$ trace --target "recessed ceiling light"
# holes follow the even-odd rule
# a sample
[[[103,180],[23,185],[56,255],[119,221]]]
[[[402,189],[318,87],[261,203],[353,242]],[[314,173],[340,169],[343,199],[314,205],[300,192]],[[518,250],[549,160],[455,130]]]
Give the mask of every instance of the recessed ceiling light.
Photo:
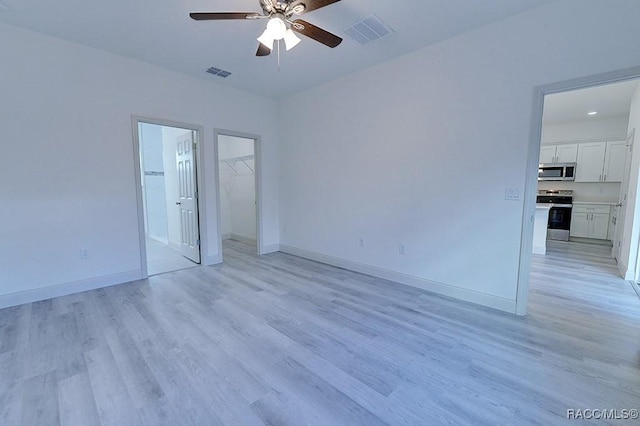
[[[591,111],[587,113],[587,115],[592,116],[596,115],[599,113],[596,111]]]

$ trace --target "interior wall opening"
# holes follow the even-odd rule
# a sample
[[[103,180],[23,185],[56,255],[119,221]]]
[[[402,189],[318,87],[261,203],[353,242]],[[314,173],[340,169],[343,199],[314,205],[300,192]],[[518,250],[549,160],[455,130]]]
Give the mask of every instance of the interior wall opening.
[[[196,174],[196,142],[198,138],[198,132],[191,129],[138,121],[138,129],[139,151],[144,225],[144,249],[148,276],[194,267],[200,263],[200,241],[198,211],[198,192]]]
[[[640,223],[637,192],[640,161],[633,149],[635,128],[640,124],[640,79],[636,78],[584,87],[576,90],[558,91],[544,95],[532,252],[533,252],[530,282],[542,283],[535,266],[556,261],[559,276],[564,275],[567,283],[581,274],[637,281],[638,245],[637,229]],[[600,256],[597,266],[585,263]],[[555,282],[556,277],[547,277],[548,282]]]
[[[259,227],[257,203],[256,146],[256,139],[234,135],[218,134],[217,138],[219,181],[220,211],[220,235],[224,244],[235,242],[250,246],[252,251],[258,252]]]

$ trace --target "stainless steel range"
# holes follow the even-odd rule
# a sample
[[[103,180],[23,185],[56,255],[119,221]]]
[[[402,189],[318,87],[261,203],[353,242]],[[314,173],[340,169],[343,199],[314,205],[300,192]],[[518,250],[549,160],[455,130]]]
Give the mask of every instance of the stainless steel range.
[[[538,190],[536,202],[543,204],[550,204],[551,208],[549,212],[549,217],[547,231],[547,239],[568,241],[570,232],[571,218],[573,198],[573,191],[569,190]]]

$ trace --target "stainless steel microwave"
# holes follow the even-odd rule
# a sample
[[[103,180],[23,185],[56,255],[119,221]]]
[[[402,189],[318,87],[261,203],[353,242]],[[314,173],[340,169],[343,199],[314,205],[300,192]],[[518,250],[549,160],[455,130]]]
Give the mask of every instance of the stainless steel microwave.
[[[543,163],[539,164],[538,179],[540,181],[575,181],[576,163]]]

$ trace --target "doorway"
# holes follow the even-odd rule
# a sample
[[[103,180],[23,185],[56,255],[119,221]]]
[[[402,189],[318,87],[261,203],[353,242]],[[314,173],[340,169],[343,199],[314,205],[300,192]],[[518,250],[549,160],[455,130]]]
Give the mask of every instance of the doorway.
[[[228,131],[217,131],[216,136],[216,148],[218,164],[219,226],[220,247],[241,244],[246,248],[255,253],[260,254],[260,238],[261,234],[259,192],[259,140],[257,136]]]
[[[142,214],[141,257],[143,265],[143,276],[150,276],[197,266],[201,262],[198,193],[198,184],[197,149],[200,131],[184,126],[162,124],[150,121],[136,120],[137,147],[139,172],[139,191]]]
[[[630,119],[631,103],[639,85],[640,67],[536,88],[531,140],[529,147],[529,157],[525,190],[526,196],[524,208],[523,229],[520,257],[520,268],[516,301],[516,314],[526,315],[532,259],[532,236],[534,217],[531,212],[535,211],[536,193],[539,188],[538,175],[538,160],[542,161],[541,147],[552,142],[558,142],[556,147],[572,142],[577,146],[578,154],[577,163],[580,168],[580,152],[581,144],[591,149],[583,155],[599,149],[606,153],[610,147],[612,155],[619,157],[618,153],[624,154],[628,133],[632,123]],[[609,176],[600,178],[600,171],[595,178],[575,179],[582,184],[574,194],[574,201],[579,200],[584,204],[609,204],[611,208],[610,218],[614,218],[613,212],[624,194],[621,176],[614,179]],[[626,108],[626,119],[617,121],[615,116],[602,114],[586,101],[588,97],[580,99],[580,95],[584,95],[593,90],[601,90],[607,86],[619,88],[625,85],[631,89]],[[580,111],[559,111],[567,118],[575,118],[575,114],[583,114],[577,121],[584,121],[581,126],[565,123],[557,123],[554,129],[545,128],[544,116],[548,114],[547,103],[548,99],[554,96],[567,94],[571,92],[577,94],[574,104],[579,106]],[[617,242],[621,231],[617,227],[625,228],[632,225],[614,220],[613,225],[608,228],[613,232],[595,233],[586,236],[602,235],[598,238]],[[599,210],[610,207],[597,206],[598,213],[581,215],[587,218],[600,219]],[[623,161],[614,173],[622,175],[624,169],[629,166]],[[609,257],[615,266],[613,244],[609,243]],[[560,188],[553,189],[565,189],[569,182],[553,183]],[[594,221],[593,227],[598,229],[608,224]],[[605,120],[599,124],[586,121],[594,118]],[[602,166],[606,169],[609,159],[606,155]],[[589,174],[594,171],[583,168],[582,172]],[[611,99],[605,99],[604,104],[608,104]],[[573,238],[574,242],[580,238]]]

